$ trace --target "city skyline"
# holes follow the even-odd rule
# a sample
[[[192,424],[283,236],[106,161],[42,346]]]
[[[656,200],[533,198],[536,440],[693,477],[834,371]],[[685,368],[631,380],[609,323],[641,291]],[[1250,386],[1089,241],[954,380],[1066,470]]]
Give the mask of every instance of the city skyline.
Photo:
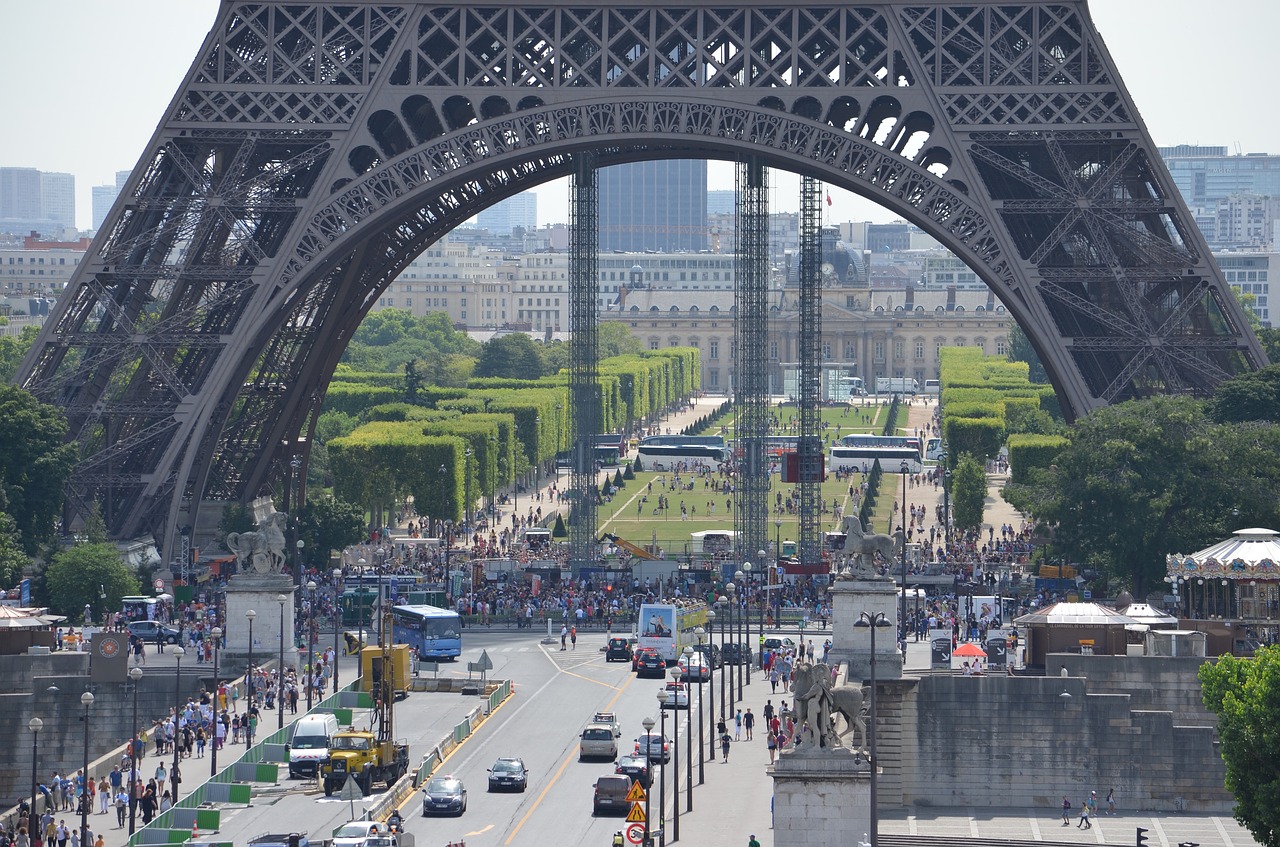
[[[86,230],[92,223],[92,188],[113,182],[116,171],[133,167],[189,68],[218,11],[218,0],[128,0],[108,5],[79,0],[52,0],[5,8],[9,32],[20,34],[0,56],[0,77],[11,82],[6,91],[10,115],[47,115],[50,99],[63,105],[54,113],[67,123],[42,118],[39,132],[11,132],[0,137],[0,165],[70,173],[76,178],[76,224]],[[1157,145],[1222,144],[1233,152],[1277,152],[1280,148],[1280,115],[1259,106],[1258,87],[1269,77],[1272,35],[1280,21],[1280,7],[1262,0],[1224,0],[1207,16],[1203,4],[1187,0],[1111,0],[1092,3],[1090,11]],[[895,216],[874,203],[833,186],[828,221],[864,220],[889,221]],[[567,221],[567,184],[558,181],[538,187],[539,224]],[[781,212],[798,208],[798,177],[776,170],[770,205]],[[1209,129],[1187,129],[1188,105],[1200,99],[1214,104]],[[712,161],[708,169],[709,189],[732,189],[733,165]],[[1216,54],[1205,50],[1205,44],[1221,44]],[[37,81],[25,86],[12,84],[15,79]]]

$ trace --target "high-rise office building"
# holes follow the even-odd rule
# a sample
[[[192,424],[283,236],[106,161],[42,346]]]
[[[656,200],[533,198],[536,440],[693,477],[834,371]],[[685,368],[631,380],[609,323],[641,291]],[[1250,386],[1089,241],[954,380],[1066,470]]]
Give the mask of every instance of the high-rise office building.
[[[500,202],[477,215],[477,225],[496,235],[509,235],[517,228],[523,228],[527,233],[537,228],[537,197],[533,191],[526,191]]]
[[[118,186],[113,185],[92,186],[92,228],[96,230],[100,229],[119,192]]]
[[[59,235],[68,224],[49,215],[45,208],[45,192],[43,174],[35,168],[0,167],[0,231],[25,236],[34,231],[46,235]],[[64,181],[55,179],[50,181],[50,199],[55,205],[54,211],[61,218],[66,215],[65,200],[62,196]],[[74,190],[72,186],[71,217],[74,222]],[[70,175],[49,175],[61,177]]]
[[[694,252],[707,249],[707,162],[703,160],[656,160],[608,167],[599,170],[599,246],[602,251],[627,251]]]
[[[53,221],[64,227],[75,227],[75,176],[68,173],[41,172],[41,202],[43,217]]]
[[[736,215],[736,190],[708,190],[707,195],[707,216],[718,215]]]

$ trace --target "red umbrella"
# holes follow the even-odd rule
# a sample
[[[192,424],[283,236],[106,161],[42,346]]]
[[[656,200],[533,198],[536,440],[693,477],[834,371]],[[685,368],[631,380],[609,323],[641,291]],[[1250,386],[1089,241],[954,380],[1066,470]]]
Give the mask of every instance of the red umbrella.
[[[966,642],[953,651],[953,656],[965,658],[968,657],[979,657],[986,658],[988,654],[975,644],[970,642]]]

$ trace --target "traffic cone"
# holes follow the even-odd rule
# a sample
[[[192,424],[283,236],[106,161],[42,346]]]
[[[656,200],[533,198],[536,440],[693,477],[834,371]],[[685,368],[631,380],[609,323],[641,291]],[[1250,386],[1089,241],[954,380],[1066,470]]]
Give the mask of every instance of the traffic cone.
[[[193,823],[192,832],[190,840],[194,842],[199,841],[198,824]]]

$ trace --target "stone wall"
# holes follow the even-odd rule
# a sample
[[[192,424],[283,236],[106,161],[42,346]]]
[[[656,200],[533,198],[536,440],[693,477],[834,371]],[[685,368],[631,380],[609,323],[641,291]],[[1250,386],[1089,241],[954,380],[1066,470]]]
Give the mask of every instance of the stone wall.
[[[31,793],[33,738],[27,724],[35,716],[45,722],[38,738],[37,776],[43,782],[54,770],[75,772],[82,767],[84,752],[83,708],[79,699],[86,690],[92,690],[96,699],[90,708],[89,759],[91,763],[122,744],[132,735],[133,682],[91,684],[88,677],[88,653],[56,653],[46,656],[2,656],[0,660],[0,746],[6,753],[0,759],[0,809],[8,808]],[[167,715],[181,690],[183,696],[195,693],[202,682],[204,669],[198,666],[189,671],[184,667],[180,688],[173,668],[146,671],[138,684],[138,723],[149,725],[150,721]],[[113,762],[89,768],[94,776],[108,774]],[[207,766],[202,760],[195,767]]]
[[[1090,692],[1129,695],[1132,709],[1139,710],[1172,711],[1174,724],[1217,727],[1217,717],[1203,705],[1197,672],[1201,665],[1215,659],[1200,657],[1101,656],[1084,656],[1076,654],[1050,654],[1046,660],[1046,673],[1050,676],[1058,675],[1064,667],[1070,676],[1087,678]]]
[[[1114,786],[1119,806],[1127,810],[1229,813],[1235,801],[1223,786],[1225,770],[1212,727],[1176,725],[1172,712],[1136,709],[1128,694],[1091,693],[1092,681],[1081,678],[936,675],[890,683],[880,688],[880,802],[883,807],[912,806],[1057,808],[1066,793],[1075,805],[1092,789],[1101,797]]]

